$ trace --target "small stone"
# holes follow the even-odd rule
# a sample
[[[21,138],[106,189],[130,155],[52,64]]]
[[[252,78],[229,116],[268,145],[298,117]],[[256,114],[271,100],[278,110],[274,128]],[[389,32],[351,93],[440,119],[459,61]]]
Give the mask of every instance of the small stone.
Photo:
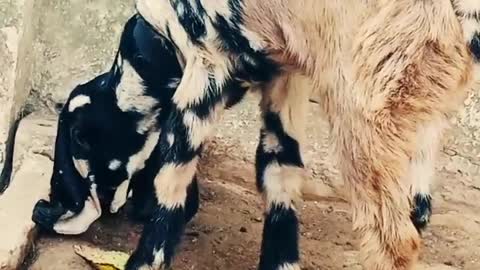
[[[240,232],[245,233],[247,232],[247,229],[246,228],[242,226],[240,229]]]
[[[256,217],[252,219],[253,221],[261,223],[259,222],[262,222],[262,218],[260,217]]]

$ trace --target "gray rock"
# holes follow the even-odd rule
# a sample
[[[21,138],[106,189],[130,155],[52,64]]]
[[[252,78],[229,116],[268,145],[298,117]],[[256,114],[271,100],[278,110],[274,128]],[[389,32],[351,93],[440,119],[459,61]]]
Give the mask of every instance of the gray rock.
[[[39,199],[48,197],[50,179],[52,167],[52,163],[50,155],[46,149],[51,147],[54,133],[56,129],[54,121],[49,121],[34,116],[23,119],[19,127],[15,145],[16,152],[14,158],[14,173],[10,187],[0,197],[0,217],[1,223],[0,240],[0,270],[10,270],[17,269],[23,261],[26,254],[30,249],[35,235],[34,224],[31,220],[32,211],[35,204]]]

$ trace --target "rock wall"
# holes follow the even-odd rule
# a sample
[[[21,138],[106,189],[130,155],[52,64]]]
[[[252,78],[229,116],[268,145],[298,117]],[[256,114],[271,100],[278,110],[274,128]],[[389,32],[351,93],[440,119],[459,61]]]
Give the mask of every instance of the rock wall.
[[[127,19],[134,11],[134,0],[98,0],[94,1],[74,0],[65,1],[61,0],[49,0],[40,2],[38,10],[49,11],[48,16],[42,16],[35,28],[36,36],[33,45],[36,58],[35,60],[32,87],[32,94],[28,100],[28,104],[34,107],[46,107],[52,109],[55,103],[64,101],[75,84],[90,79],[93,75],[103,71],[111,65],[123,26]]]
[[[31,46],[34,36],[34,31],[33,26],[35,22],[34,6],[34,0],[26,0],[10,1],[0,0],[0,172],[3,172],[4,167],[9,165],[7,153],[12,142],[13,133],[11,132],[12,128],[29,93],[31,81],[30,75],[33,62],[33,55],[31,50]],[[7,177],[7,174],[2,173],[0,180],[0,192],[2,188],[1,182],[3,178]]]

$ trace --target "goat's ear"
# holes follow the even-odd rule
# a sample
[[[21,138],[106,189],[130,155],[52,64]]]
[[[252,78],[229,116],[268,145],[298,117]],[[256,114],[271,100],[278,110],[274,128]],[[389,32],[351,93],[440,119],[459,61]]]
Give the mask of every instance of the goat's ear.
[[[84,203],[88,196],[89,192],[89,182],[80,175],[73,162],[73,154],[71,148],[72,141],[71,134],[72,119],[69,117],[68,106],[68,101],[59,116],[56,141],[55,144],[53,174],[51,180],[51,202],[60,202],[66,209],[76,213],[80,212],[83,209]]]

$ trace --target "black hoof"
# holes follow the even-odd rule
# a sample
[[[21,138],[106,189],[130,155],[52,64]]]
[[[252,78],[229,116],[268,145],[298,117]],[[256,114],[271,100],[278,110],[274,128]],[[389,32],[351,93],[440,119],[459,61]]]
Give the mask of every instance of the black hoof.
[[[413,208],[411,214],[411,219],[414,225],[419,232],[423,231],[427,226],[429,222],[430,218],[432,214],[432,203],[431,205],[432,197],[428,194],[420,194],[420,193],[415,195]]]
[[[48,231],[53,231],[54,224],[58,221],[61,216],[67,212],[60,203],[54,204],[42,199],[38,201],[34,207],[32,217],[32,221],[38,225],[39,227]]]
[[[127,262],[125,266],[125,270],[129,270],[152,269],[159,269],[157,270],[163,269],[171,269],[169,265],[166,265],[165,261],[159,262],[155,262],[155,258],[151,257],[153,253],[152,254],[152,250],[143,250],[139,249],[141,250],[136,250],[130,257]]]
[[[470,49],[472,54],[473,55],[476,62],[479,63],[480,61],[480,33],[476,33],[471,41],[470,45]]]

